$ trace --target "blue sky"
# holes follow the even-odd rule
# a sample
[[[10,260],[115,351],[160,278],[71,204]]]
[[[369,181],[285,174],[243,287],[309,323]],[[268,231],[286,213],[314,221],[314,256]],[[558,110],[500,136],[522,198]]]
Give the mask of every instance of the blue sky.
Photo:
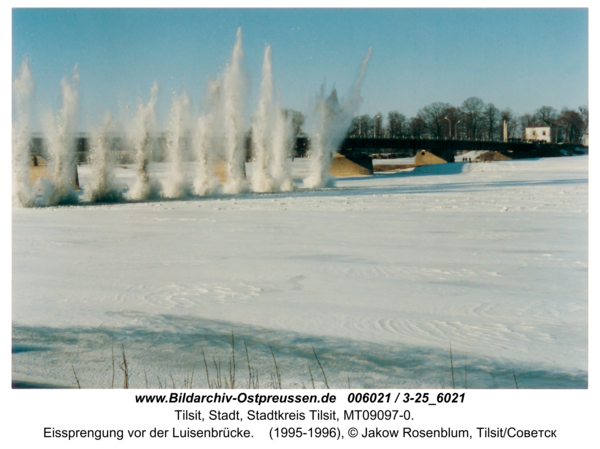
[[[23,58],[29,58],[36,84],[36,102],[42,109],[59,107],[60,82],[77,63],[81,80],[82,122],[95,123],[108,110],[118,118],[126,106],[148,99],[153,80],[160,84],[159,119],[165,120],[173,93],[186,90],[196,105],[201,104],[206,76],[214,77],[225,67],[234,44],[236,28],[242,27],[247,70],[251,78],[250,111],[260,85],[260,70],[265,43],[272,45],[274,78],[283,106],[307,112],[309,102],[325,79],[328,86],[335,85],[343,98],[370,46],[374,49],[363,88],[364,101],[360,112],[372,114],[397,110],[410,118],[422,107],[437,101],[459,105],[468,97],[477,96],[501,109],[509,107],[519,114],[533,111],[543,105],[574,108],[588,103],[588,11],[584,9],[252,9],[14,9],[13,14],[13,79]]]

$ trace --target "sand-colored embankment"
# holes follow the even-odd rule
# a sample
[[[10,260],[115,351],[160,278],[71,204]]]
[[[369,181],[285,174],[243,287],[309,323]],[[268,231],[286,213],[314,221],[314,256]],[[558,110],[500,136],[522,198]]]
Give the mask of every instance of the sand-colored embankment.
[[[363,175],[361,176],[373,174],[373,168],[372,159],[367,156],[355,158],[352,160],[343,155],[336,153],[332,159],[329,172],[331,176],[340,177]]]
[[[512,159],[508,157],[503,154],[496,151],[489,151],[482,154],[478,157],[477,156],[476,161],[481,162],[502,161],[510,160]]]
[[[441,158],[426,150],[419,150],[415,157],[415,166],[428,165],[446,163],[448,162]]]
[[[31,163],[29,173],[29,181],[32,186],[34,185],[38,178],[52,179],[53,176],[52,171],[47,160],[41,156],[37,155],[33,155],[31,159]],[[77,169],[77,165],[75,163],[74,167],[73,180],[72,188],[76,190],[80,189]]]

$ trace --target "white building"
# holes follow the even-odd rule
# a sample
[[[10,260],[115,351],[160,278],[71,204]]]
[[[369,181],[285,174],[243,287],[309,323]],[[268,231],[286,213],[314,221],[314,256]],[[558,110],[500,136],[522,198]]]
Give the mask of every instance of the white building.
[[[548,143],[557,143],[559,137],[559,127],[554,123],[546,120],[542,120],[537,123],[531,126],[526,128],[525,133],[525,140],[530,141],[544,141]]]

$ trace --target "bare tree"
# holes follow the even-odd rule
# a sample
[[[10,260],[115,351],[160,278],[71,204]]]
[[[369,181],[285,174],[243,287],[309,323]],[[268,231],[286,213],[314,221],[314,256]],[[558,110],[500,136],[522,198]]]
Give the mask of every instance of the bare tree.
[[[422,138],[426,132],[426,125],[422,118],[418,116],[410,119],[409,126],[411,136],[418,139]]]
[[[585,121],[580,112],[563,108],[559,117],[558,118],[558,123],[563,129],[565,133],[565,140],[568,142],[577,143],[581,143],[583,135],[586,129]]]
[[[447,103],[436,102],[424,107],[418,112],[417,117],[423,121],[431,138],[442,138],[444,135],[444,122],[448,112],[451,107],[451,105]]]
[[[360,116],[359,119],[359,131],[360,137],[368,137],[372,136],[373,130],[373,119],[369,116],[371,115],[365,114],[367,115]]]
[[[589,127],[589,112],[587,104],[586,106],[580,106],[579,108],[579,112],[585,125],[586,131]]]
[[[373,119],[368,115],[361,115],[363,116],[354,117],[351,124],[348,134],[349,137],[373,137]]]
[[[534,116],[534,120],[537,122],[542,121],[546,121],[555,122],[558,117],[558,112],[553,108],[549,106],[543,106],[536,110]]]
[[[354,138],[359,137],[359,117],[353,117],[350,127],[348,129],[347,133],[347,137],[349,137]]]
[[[483,112],[486,104],[478,97],[470,97],[464,101],[461,107],[463,114],[465,129],[468,137],[473,139],[480,138],[483,128]]]
[[[397,138],[402,136],[405,132],[405,128],[407,125],[407,121],[405,116],[397,111],[390,111],[388,115],[387,136],[393,138]]]
[[[499,127],[500,111],[492,103],[488,103],[485,107],[483,114],[483,120],[485,124],[486,132],[486,136],[488,140],[493,140],[497,138],[500,133],[498,132],[500,128]]]

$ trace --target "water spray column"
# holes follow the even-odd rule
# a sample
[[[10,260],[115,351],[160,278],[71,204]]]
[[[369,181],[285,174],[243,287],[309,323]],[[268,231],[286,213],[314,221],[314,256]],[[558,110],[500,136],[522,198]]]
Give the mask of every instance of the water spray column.
[[[286,119],[275,100],[272,70],[272,50],[268,44],[265,49],[259,100],[253,121],[252,132],[252,140],[254,152],[254,167],[252,179],[252,187],[254,191],[261,192],[288,191],[292,189],[293,185],[288,159],[291,155],[291,151],[293,143],[291,137],[292,129],[290,120]]]
[[[139,200],[146,199],[158,195],[157,186],[151,184],[148,173],[148,167],[150,160],[150,132],[156,127],[155,107],[158,95],[158,84],[154,83],[151,90],[150,101],[146,104],[140,103],[132,124],[130,131],[132,134],[137,171],[136,176],[136,183],[129,193],[130,199]]]
[[[210,142],[212,137],[211,132],[212,123],[211,116],[208,115],[199,117],[198,124],[197,134],[195,138],[195,145],[197,149],[196,165],[197,163],[196,176],[194,182],[194,194],[202,196],[209,194],[214,188],[216,183],[212,175],[212,167],[209,160]]]
[[[268,171],[269,160],[273,145],[272,137],[274,122],[273,83],[271,57],[271,48],[268,44],[265,48],[263,65],[262,70],[262,78],[258,104],[253,120],[252,133],[252,140],[254,155],[254,163],[252,179],[252,189],[257,192],[267,192],[273,190],[273,180]]]
[[[328,187],[334,185],[334,180],[329,174],[332,156],[339,148],[351,123],[354,116],[358,111],[362,100],[360,92],[366,73],[366,68],[372,54],[372,47],[367,53],[360,66],[358,75],[350,90],[350,98],[341,107],[335,88],[326,99],[324,85],[320,90],[313,113],[309,118],[309,130],[312,160],[311,174],[304,180],[305,187],[312,188]]]
[[[92,181],[88,191],[86,193],[86,200],[93,202],[120,202],[123,198],[122,193],[115,184],[114,180],[113,169],[114,163],[108,141],[108,133],[113,123],[112,116],[107,112],[105,115],[102,126],[91,133],[90,144],[90,163],[92,171]]]
[[[309,188],[333,187],[334,183],[334,179],[329,174],[329,170],[333,154],[337,149],[341,140],[335,133],[339,127],[334,125],[340,121],[342,113],[335,88],[327,99],[324,98],[324,85],[317,97],[315,109],[309,119],[310,152],[311,164],[310,175],[304,181],[304,185]]]
[[[270,163],[270,169],[271,175],[274,180],[277,190],[282,191],[291,191],[294,187],[291,172],[291,158],[294,141],[292,122],[292,118],[285,116],[278,106],[275,111],[273,130],[273,152]]]
[[[180,198],[189,194],[189,187],[186,185],[183,170],[183,151],[185,143],[185,134],[188,128],[190,110],[190,100],[185,92],[178,97],[173,98],[169,124],[167,132],[167,159],[170,164],[170,169],[167,180],[163,186],[164,195],[169,198]]]
[[[214,143],[215,134],[214,130],[221,97],[222,84],[220,79],[211,80],[207,79],[208,90],[207,95],[207,112],[199,117],[196,129],[192,136],[196,155],[196,175],[193,186],[195,194],[201,196],[207,195],[216,191],[219,183],[217,178],[214,175],[214,160],[216,157],[216,149]]]
[[[35,84],[28,61],[24,60],[20,66],[17,79],[13,82],[13,96],[15,104],[16,120],[13,124],[12,131],[12,147],[13,193],[13,206],[31,206],[33,201],[33,193],[29,183],[30,157],[31,159],[30,146],[32,136],[31,129],[31,113],[33,96],[35,91]]]
[[[79,76],[77,66],[75,66],[70,83],[65,77],[61,80],[62,108],[56,116],[51,113],[47,113],[43,121],[53,177],[53,186],[43,194],[45,205],[68,204],[77,202],[77,197],[73,190],[77,177],[77,170],[75,154],[75,133],[77,113],[79,104]]]
[[[242,35],[240,27],[237,32],[236,40],[231,61],[225,73],[223,81],[223,112],[224,142],[227,161],[227,179],[224,189],[225,193],[239,193],[247,189],[245,178],[245,165],[246,155],[244,135],[245,131],[244,108],[244,100],[246,88],[246,78],[242,67],[243,61]]]

